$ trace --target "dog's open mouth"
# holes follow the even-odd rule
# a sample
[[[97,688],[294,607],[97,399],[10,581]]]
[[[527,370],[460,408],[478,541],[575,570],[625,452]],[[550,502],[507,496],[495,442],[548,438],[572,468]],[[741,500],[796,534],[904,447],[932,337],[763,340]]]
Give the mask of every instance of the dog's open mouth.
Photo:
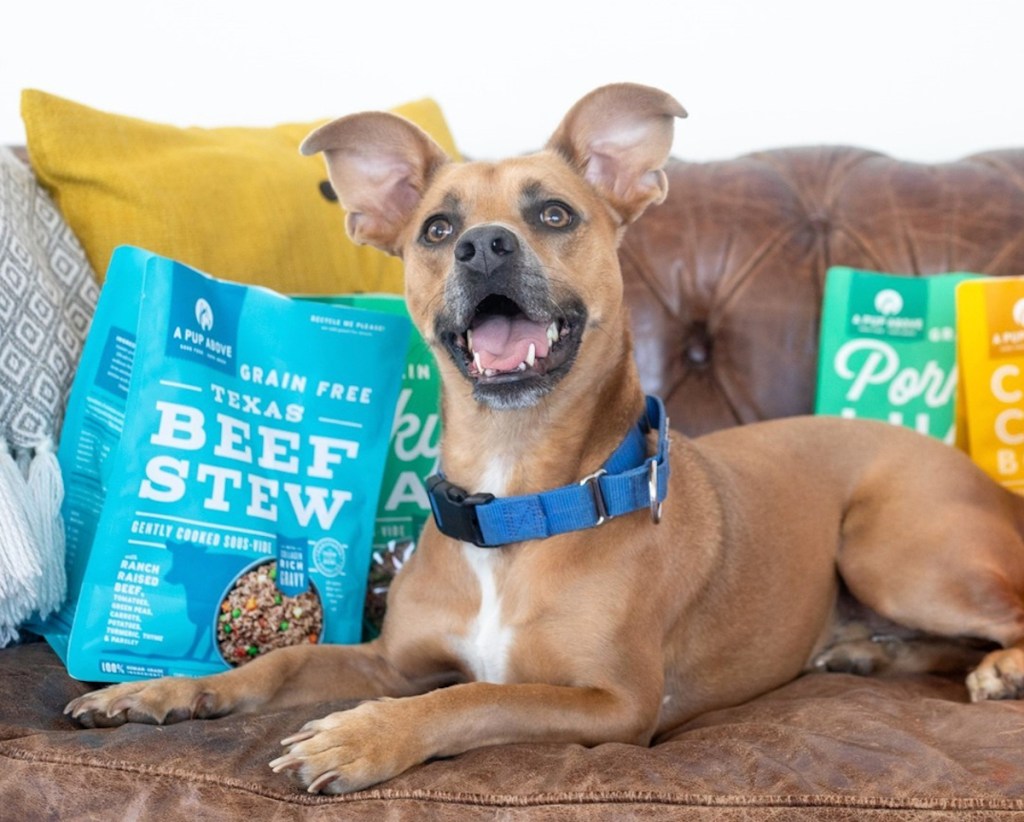
[[[491,295],[480,303],[469,327],[458,341],[467,358],[467,372],[470,377],[484,380],[514,378],[543,374],[564,361],[565,348],[559,348],[559,342],[569,336],[569,325],[561,318],[534,320],[526,316],[515,302],[503,296]]]
[[[499,294],[490,294],[478,304],[468,325],[464,330],[443,335],[443,339],[452,357],[463,372],[481,390],[531,384],[543,391],[567,370],[578,349],[585,312],[580,304],[555,313],[530,316],[514,299]]]

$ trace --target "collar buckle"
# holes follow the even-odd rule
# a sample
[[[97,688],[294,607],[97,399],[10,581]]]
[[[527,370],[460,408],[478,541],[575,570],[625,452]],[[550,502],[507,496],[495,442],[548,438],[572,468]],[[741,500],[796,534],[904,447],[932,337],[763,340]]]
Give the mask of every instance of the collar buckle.
[[[481,529],[476,507],[490,502],[495,499],[494,495],[489,493],[470,494],[464,489],[449,482],[437,474],[427,479],[428,494],[433,510],[434,516],[445,534],[461,541],[469,542],[479,547],[487,547],[487,543]]]
[[[605,501],[602,489],[600,488],[599,478],[607,473],[606,469],[602,468],[583,478],[579,483],[580,486],[588,486],[593,498],[594,505],[597,516],[595,527],[604,523],[610,517]]]

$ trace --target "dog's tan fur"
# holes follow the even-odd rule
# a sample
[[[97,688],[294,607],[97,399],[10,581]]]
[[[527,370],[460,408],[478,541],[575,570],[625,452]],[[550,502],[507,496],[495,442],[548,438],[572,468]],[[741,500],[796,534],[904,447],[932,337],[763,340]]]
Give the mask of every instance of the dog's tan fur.
[[[377,783],[429,758],[509,742],[646,743],[702,712],[747,700],[814,668],[935,670],[981,660],[967,681],[972,699],[1019,697],[1024,687],[1024,503],[983,476],[961,453],[914,433],[875,423],[808,418],[751,425],[694,440],[672,435],[670,488],[660,525],[645,510],[615,518],[596,528],[492,550],[456,542],[428,524],[416,553],[394,582],[382,637],[366,645],[285,648],[235,670],[210,677],[121,684],[75,699],[66,710],[85,725],[172,721],[352,697],[372,700],[310,723],[289,740],[274,769],[294,771],[311,791],[348,791]],[[625,227],[667,191],[661,166],[670,150],[673,118],[685,113],[671,97],[655,89],[621,84],[599,89],[573,107],[543,152],[502,162],[455,164],[417,128],[389,114],[359,114],[331,123],[310,136],[305,150],[324,152],[353,237],[404,257],[409,307],[418,327],[435,347],[443,381],[443,464],[449,480],[467,489],[511,496],[577,482],[600,466],[639,417],[644,403],[635,367],[616,251]],[[557,306],[581,297],[587,317],[575,360],[546,392],[518,394],[511,405],[488,401],[438,337],[439,317],[460,294],[453,245],[470,227],[497,224],[513,232],[529,256],[528,270]],[[530,212],[531,195],[569,204],[579,217],[572,231],[539,227]],[[428,245],[420,233],[433,215],[458,213],[452,239]],[[1002,647],[983,657],[960,638],[988,641]]]

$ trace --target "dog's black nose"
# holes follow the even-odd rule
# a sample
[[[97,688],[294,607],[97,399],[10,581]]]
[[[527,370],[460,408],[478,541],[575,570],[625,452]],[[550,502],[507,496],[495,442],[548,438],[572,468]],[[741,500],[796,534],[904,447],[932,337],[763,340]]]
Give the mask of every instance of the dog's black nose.
[[[456,260],[468,268],[479,273],[488,274],[498,269],[505,260],[519,251],[519,240],[513,232],[501,225],[482,225],[468,230],[459,241],[454,252]]]

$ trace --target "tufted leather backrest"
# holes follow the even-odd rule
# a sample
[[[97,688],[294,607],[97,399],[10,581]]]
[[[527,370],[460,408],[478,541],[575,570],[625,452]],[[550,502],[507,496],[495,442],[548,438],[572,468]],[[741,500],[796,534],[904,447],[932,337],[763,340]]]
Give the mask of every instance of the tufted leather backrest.
[[[916,164],[851,147],[808,147],[766,151],[720,162],[698,163],[671,160],[666,169],[671,183],[666,201],[643,215],[627,232],[620,254],[627,300],[633,319],[636,356],[645,390],[664,397],[673,427],[692,436],[739,424],[811,412],[813,405],[823,281],[829,265],[842,265],[915,276],[955,271],[1024,276],[1024,148],[988,152],[943,165]],[[13,150],[27,162],[23,146]]]
[[[648,211],[627,233],[620,254],[634,326],[636,355],[645,389],[665,398],[673,427],[691,436],[747,422],[811,412],[814,398],[821,300],[825,271],[834,264],[916,276],[955,271],[1024,276],[1024,149],[991,152],[941,165],[914,164],[856,148],[824,147],[768,151],[722,162],[692,163],[672,160],[667,168],[671,188],[666,202]]]

